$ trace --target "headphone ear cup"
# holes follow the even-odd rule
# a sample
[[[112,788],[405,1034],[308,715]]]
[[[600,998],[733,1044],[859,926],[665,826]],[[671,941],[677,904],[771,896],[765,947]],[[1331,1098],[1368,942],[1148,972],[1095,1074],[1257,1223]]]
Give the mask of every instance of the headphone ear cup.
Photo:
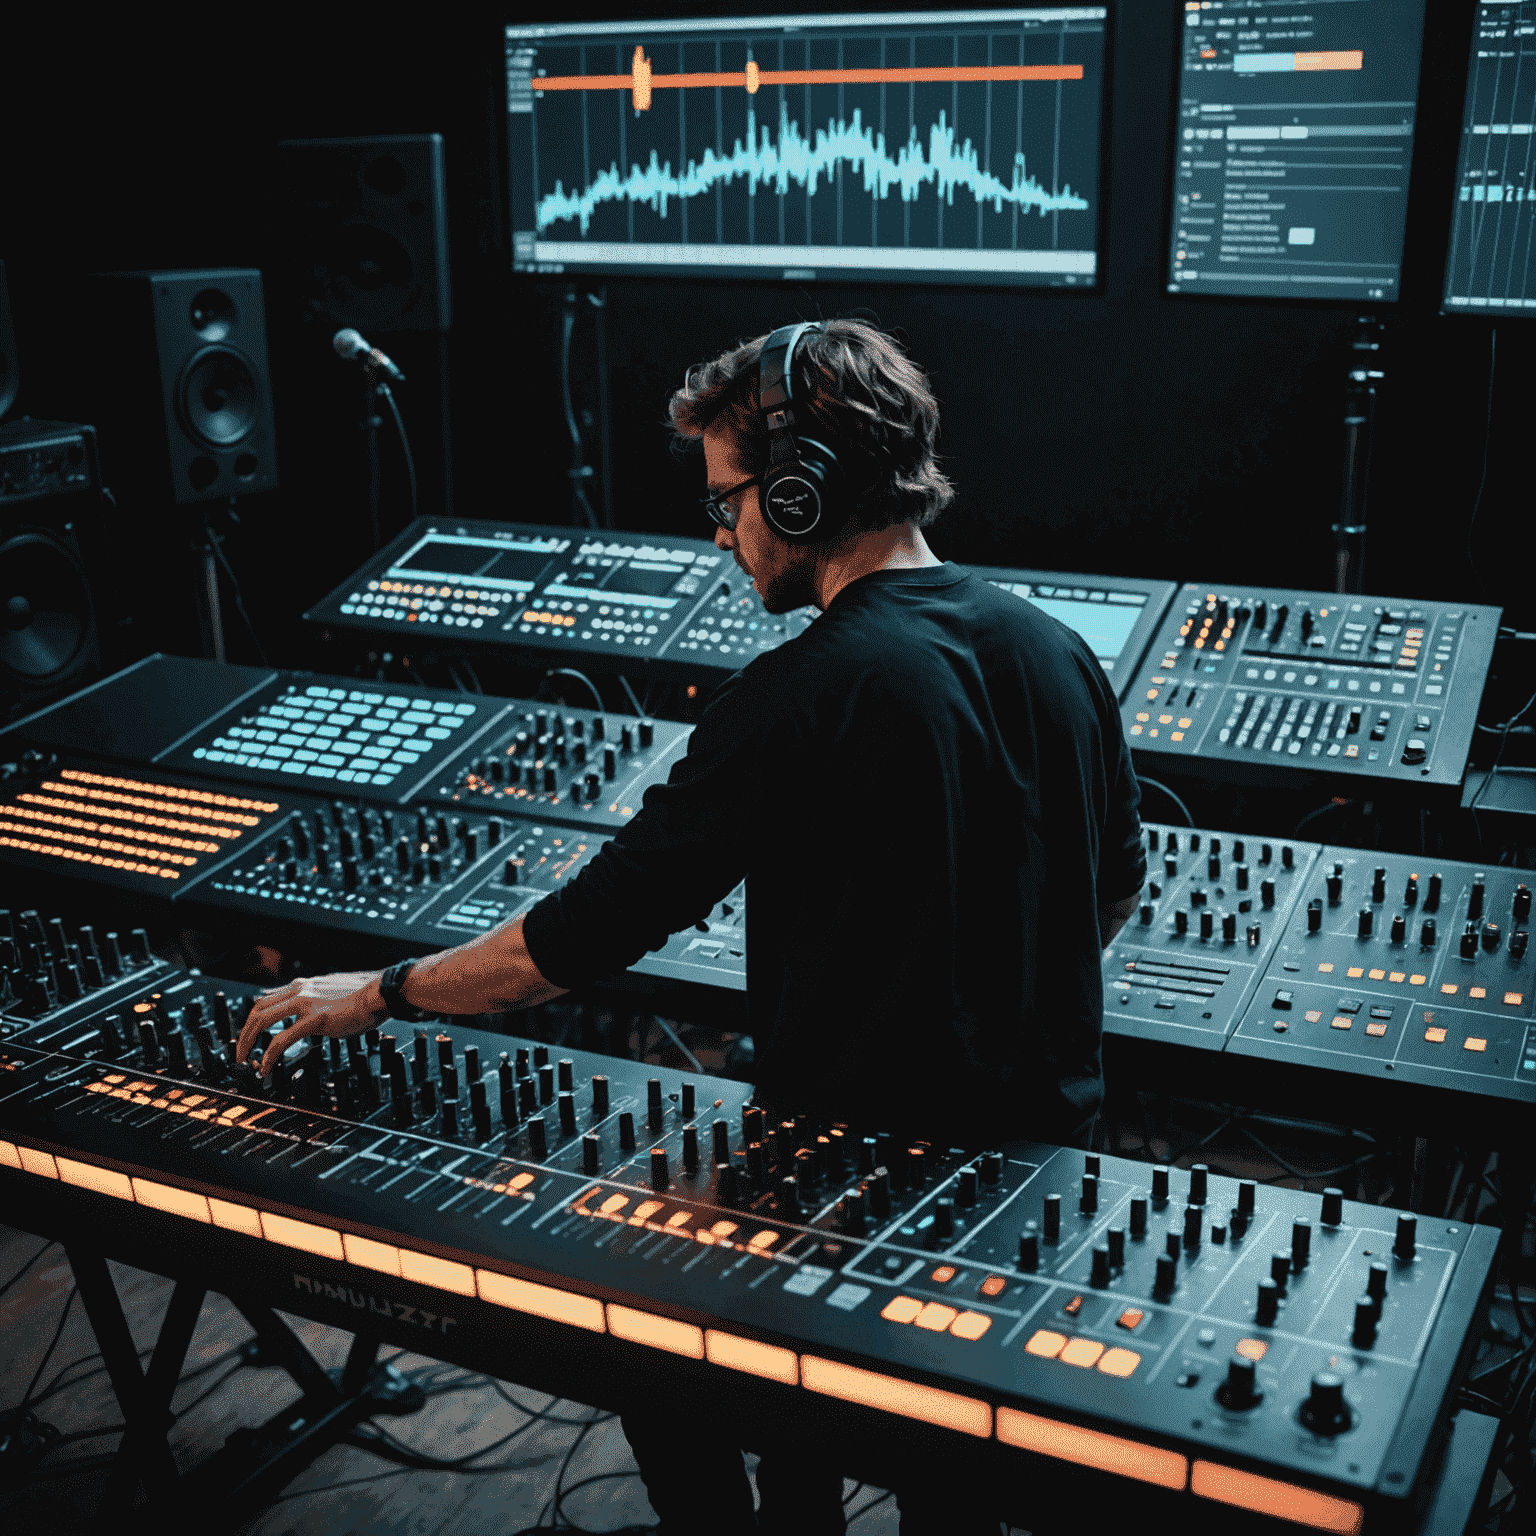
[[[765,478],[760,500],[765,518],[778,535],[793,543],[818,543],[832,536],[846,519],[847,509],[843,491],[844,474],[834,451],[813,439],[799,438],[796,442],[798,460]]]

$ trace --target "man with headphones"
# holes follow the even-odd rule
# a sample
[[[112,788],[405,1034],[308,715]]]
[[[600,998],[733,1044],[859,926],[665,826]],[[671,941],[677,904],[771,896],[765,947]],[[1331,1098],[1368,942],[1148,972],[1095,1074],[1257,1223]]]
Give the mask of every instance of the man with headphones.
[[[757,1053],[754,1097],[774,1123],[790,1115],[978,1151],[1009,1140],[1083,1141],[1100,1101],[1101,948],[1130,916],[1144,877],[1136,787],[1113,693],[1088,646],[1052,617],[932,554],[922,531],[954,496],[937,462],[938,406],[925,377],[890,337],[859,321],[786,326],[693,369],[669,406],[677,439],[702,442],[717,545],[735,556],[772,614],[814,603],[822,616],[795,640],[757,658],[717,689],[668,781],[571,884],[510,923],[444,953],[374,972],[301,979],[258,1000],[238,1042],[242,1062],[262,1029],[292,1019],[263,1057],[263,1072],[301,1035],[355,1033],[383,1021],[527,1007],[625,968],[697,919],[747,877],[753,914],[747,1001]],[[764,1530],[810,1536],[843,1532],[842,1471],[834,1447],[760,1445],[758,1513],[732,1437],[638,1391],[623,1421],[665,1536]],[[984,1505],[932,1474],[897,1489],[904,1536],[996,1534]]]

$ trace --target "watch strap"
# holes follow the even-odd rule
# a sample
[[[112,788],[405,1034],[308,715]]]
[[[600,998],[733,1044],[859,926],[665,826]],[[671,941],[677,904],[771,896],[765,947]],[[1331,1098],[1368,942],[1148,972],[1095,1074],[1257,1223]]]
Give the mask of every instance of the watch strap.
[[[402,991],[405,981],[414,965],[414,960],[407,959],[390,967],[383,972],[380,979],[380,993],[389,1017],[406,1022],[422,1022],[429,1014],[409,1004],[404,998]]]

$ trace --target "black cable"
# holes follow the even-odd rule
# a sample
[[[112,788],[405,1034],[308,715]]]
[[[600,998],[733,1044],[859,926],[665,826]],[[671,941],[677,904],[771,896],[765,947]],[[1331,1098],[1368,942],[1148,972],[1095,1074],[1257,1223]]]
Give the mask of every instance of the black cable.
[[[467,657],[460,660],[471,682],[476,693],[484,694],[484,688],[471,661]]]
[[[1492,766],[1475,793],[1468,809],[1475,816],[1479,803],[1489,784],[1497,774],[1511,730],[1524,714],[1528,712],[1536,702],[1536,693],[1533,693],[1522,708],[1498,727],[1490,728],[1499,730],[1500,736],[1499,746]],[[1481,835],[1479,827],[1479,842],[1481,846]]]
[[[1467,531],[1466,550],[1469,564],[1480,591],[1485,600],[1487,595],[1485,586],[1478,571],[1473,553],[1473,532],[1480,508],[1486,483],[1490,452],[1496,366],[1496,326],[1490,332],[1490,364],[1485,421],[1485,433],[1479,485]]]
[[[572,449],[571,465],[567,472],[571,484],[573,504],[585,519],[588,526],[594,530],[600,527],[599,521],[587,497],[584,482],[593,472],[584,463],[584,446],[573,406],[570,374],[571,346],[576,314],[576,288],[572,286],[566,289],[560,349],[560,377],[563,407]]]
[[[51,1357],[62,1335],[75,1299],[78,1294],[78,1284],[74,1284],[71,1289],[60,1315],[59,1321],[52,1338],[40,1361],[17,1412],[25,1412],[31,1403],[33,1393],[36,1388],[48,1361]]]
[[[1184,824],[1192,829],[1196,824],[1185,802],[1168,787],[1159,781],[1138,775],[1137,780],[1140,785],[1157,789],[1173,802],[1185,819]]]
[[[1352,799],[1333,800],[1305,815],[1296,823],[1292,836],[1299,836],[1302,827],[1318,817],[1333,811],[1344,809],[1357,803]]]
[[[50,1241],[44,1244],[4,1285],[0,1287],[0,1297],[10,1290],[55,1243]]]
[[[388,405],[396,425],[407,472],[410,493],[411,513],[413,521],[419,516],[417,480],[413,457],[399,407],[388,384],[381,380],[377,386],[377,393],[383,397]]]
[[[222,548],[223,538],[214,532],[209,522],[205,519],[204,528],[208,542],[230,582],[236,606],[263,666],[269,665],[266,654],[244,604],[242,589],[233,569]]]
[[[604,712],[606,708],[599,691],[590,678],[583,673],[573,668],[565,667],[559,667],[546,670],[544,677],[545,681],[558,676],[568,676],[576,679],[586,686],[591,692],[597,703],[598,712]]]
[[[617,674],[618,679],[637,715],[643,717],[645,712],[637,696],[626,678],[623,674]]]

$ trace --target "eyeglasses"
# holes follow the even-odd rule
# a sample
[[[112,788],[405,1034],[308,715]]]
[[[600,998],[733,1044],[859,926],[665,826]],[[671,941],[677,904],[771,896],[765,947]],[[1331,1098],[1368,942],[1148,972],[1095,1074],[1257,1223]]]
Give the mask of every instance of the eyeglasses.
[[[763,477],[760,473],[723,492],[701,498],[704,511],[716,524],[730,531],[734,531],[737,519],[737,510],[726,504],[747,488],[761,483]]]

